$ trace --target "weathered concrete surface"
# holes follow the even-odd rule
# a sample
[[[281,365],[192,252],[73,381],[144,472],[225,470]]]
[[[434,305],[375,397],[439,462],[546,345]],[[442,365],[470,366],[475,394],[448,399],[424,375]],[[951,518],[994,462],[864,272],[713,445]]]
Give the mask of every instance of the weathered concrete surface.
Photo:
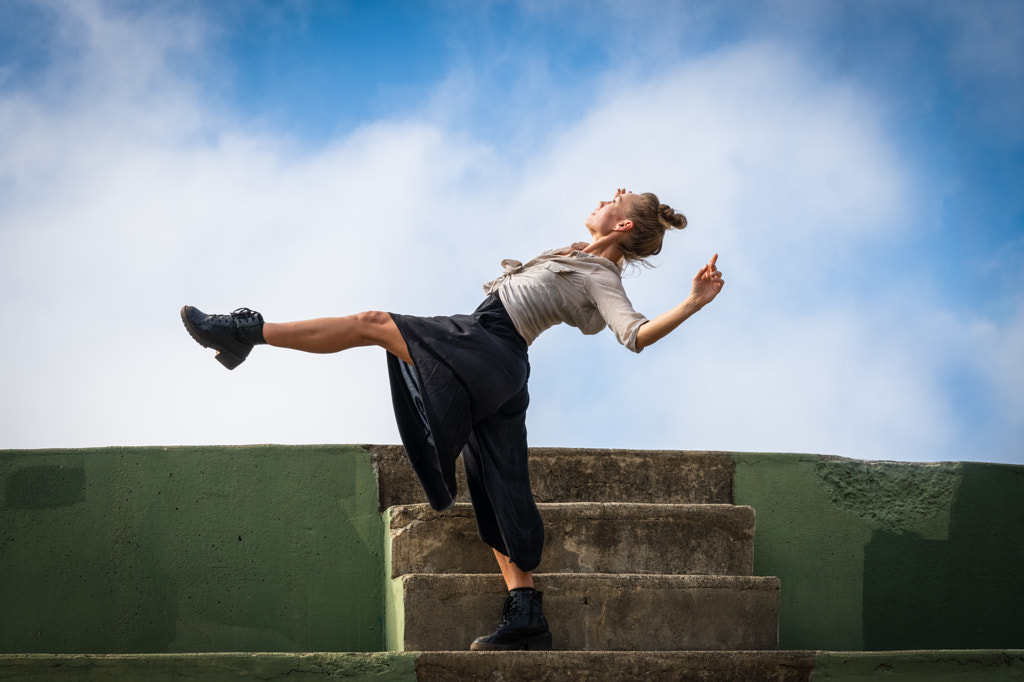
[[[754,509],[729,505],[669,505],[618,503],[543,503],[538,506],[545,524],[545,546],[539,570],[545,573],[599,573],[751,575],[753,559]],[[491,551],[479,539],[471,506],[462,502],[446,512],[434,512],[427,504],[396,506],[388,510],[391,544],[391,578],[410,573],[492,573],[498,570]]]
[[[536,574],[536,587],[544,593],[544,611],[552,632],[555,649],[593,651],[768,650],[777,648],[779,582],[776,578],[753,577],[580,574]],[[498,622],[506,592],[500,575],[471,575],[413,574],[394,579],[395,605],[404,612],[395,614],[395,622],[401,622],[389,641],[389,649],[409,651],[465,650],[475,637],[492,632]]]
[[[847,652],[819,652],[814,669],[814,680],[833,680],[845,682],[871,682],[880,679],[919,680],[923,682],[991,682],[1006,680],[1024,680],[1024,649],[1007,650],[946,650]]]
[[[416,680],[415,656],[410,654],[366,653],[208,653],[204,654],[122,654],[118,655],[74,654],[0,654],[0,680],[26,682],[74,681],[79,682],[134,682],[144,679],[148,682],[218,681],[232,679],[285,680],[293,682],[346,679],[370,682],[412,682]]]
[[[628,502],[673,504],[733,504],[733,462],[725,453],[677,451],[553,448],[530,448],[530,470],[534,497],[539,502]],[[372,452],[380,486],[380,502],[382,510],[395,505],[424,503],[425,499],[401,446],[364,446]],[[459,501],[468,502],[463,466],[457,464]]]
[[[462,682],[466,680],[500,682],[574,681],[631,682],[642,680],[649,682],[677,682],[683,680],[698,680],[708,682],[803,682],[810,680],[816,653],[803,651],[657,652],[554,652],[441,652],[420,654],[416,661],[417,679],[435,682]]]
[[[583,681],[587,682],[678,681],[725,682],[803,682],[810,679],[849,682],[870,682],[880,679],[920,680],[930,682],[998,682],[1024,679],[1024,650],[938,650],[928,651],[858,652],[800,651],[590,652],[507,652],[339,653],[227,653],[177,654],[0,654],[0,679],[22,682],[170,682],[238,679],[318,681],[339,679],[366,682],[461,682],[465,680],[497,682]]]

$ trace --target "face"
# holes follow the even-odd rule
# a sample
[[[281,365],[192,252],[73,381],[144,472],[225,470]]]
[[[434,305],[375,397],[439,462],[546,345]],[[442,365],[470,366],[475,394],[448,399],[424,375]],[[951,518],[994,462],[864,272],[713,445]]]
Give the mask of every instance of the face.
[[[585,219],[585,225],[593,238],[601,237],[613,232],[628,229],[633,222],[626,217],[636,196],[624,189],[618,189],[611,200],[599,202],[598,207]]]

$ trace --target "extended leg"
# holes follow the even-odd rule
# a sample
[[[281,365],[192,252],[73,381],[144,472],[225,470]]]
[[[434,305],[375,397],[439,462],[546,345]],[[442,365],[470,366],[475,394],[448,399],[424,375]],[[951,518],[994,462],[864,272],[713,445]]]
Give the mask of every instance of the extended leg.
[[[209,315],[191,306],[184,306],[181,311],[182,320],[190,335],[203,346],[218,351],[217,358],[227,369],[233,369],[246,359],[254,345],[264,344],[316,353],[332,353],[360,346],[378,345],[411,365],[411,357],[402,335],[389,313],[374,311],[344,317],[326,318],[277,324],[265,323],[261,315],[248,309],[239,309],[229,315]]]
[[[268,345],[314,353],[333,353],[356,347],[376,345],[387,350],[407,363],[413,364],[401,332],[387,312],[371,311],[343,317],[333,317],[283,323],[266,323],[263,328],[264,337]]]

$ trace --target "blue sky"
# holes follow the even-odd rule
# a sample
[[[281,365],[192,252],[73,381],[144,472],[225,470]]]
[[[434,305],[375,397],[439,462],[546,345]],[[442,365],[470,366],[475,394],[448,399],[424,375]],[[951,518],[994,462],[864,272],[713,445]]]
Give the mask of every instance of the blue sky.
[[[260,349],[236,372],[226,372],[183,333],[176,312],[186,302],[214,312],[248,305],[277,320],[381,309],[421,315],[472,310],[503,257],[520,259],[583,238],[582,218],[617,186],[652,192],[689,215],[687,231],[669,237],[656,269],[630,274],[625,283],[637,309],[653,317],[685,296],[692,273],[716,251],[728,283],[721,298],[667,339],[634,358],[605,333],[590,339],[569,328],[554,329],[534,343],[530,434],[536,445],[809,452],[869,459],[1024,461],[1024,6],[1016,2],[313,2],[178,2],[7,0],[0,7],[0,306],[5,322],[0,347],[0,448],[241,443],[396,442],[382,350],[365,349],[327,358]]]

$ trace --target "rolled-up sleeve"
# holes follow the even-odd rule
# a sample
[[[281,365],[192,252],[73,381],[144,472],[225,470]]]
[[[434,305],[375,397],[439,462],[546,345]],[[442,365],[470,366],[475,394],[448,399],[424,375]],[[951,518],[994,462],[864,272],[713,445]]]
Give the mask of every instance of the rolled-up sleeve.
[[[587,294],[606,324],[615,334],[619,342],[628,349],[636,353],[640,352],[636,345],[638,330],[649,319],[635,310],[624,289],[620,279],[609,272],[600,276],[585,277]]]

